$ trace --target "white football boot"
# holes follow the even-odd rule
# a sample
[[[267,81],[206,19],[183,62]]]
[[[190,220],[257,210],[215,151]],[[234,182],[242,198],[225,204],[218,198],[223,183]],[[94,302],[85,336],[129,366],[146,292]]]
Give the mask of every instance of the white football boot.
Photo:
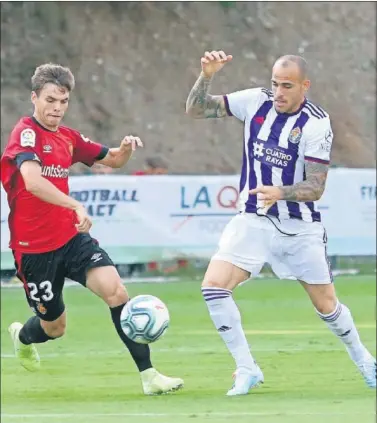
[[[234,383],[231,389],[227,392],[226,396],[233,396],[244,395],[248,394],[251,389],[257,387],[264,382],[264,377],[262,372],[258,365],[254,371],[246,368],[238,368],[233,375]]]
[[[357,363],[357,366],[363,377],[367,385],[372,388],[376,388],[377,367],[376,363],[376,359],[368,352],[367,351],[364,360],[359,363]]]
[[[184,381],[180,378],[173,378],[165,376],[161,374],[154,368],[150,368],[140,373],[142,383],[143,391],[145,395],[157,395],[171,392],[176,391],[180,389],[184,386]]]
[[[14,322],[9,326],[8,331],[12,339],[14,346],[15,355],[19,361],[22,366],[27,370],[31,372],[39,371],[40,366],[40,358],[37,350],[34,344],[26,345],[22,343],[19,339],[19,333],[23,326],[20,322]]]

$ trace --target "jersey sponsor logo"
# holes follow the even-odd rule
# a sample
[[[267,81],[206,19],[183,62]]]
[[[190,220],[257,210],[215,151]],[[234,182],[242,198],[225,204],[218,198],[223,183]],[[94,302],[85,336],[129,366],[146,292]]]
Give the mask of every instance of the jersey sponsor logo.
[[[23,130],[20,135],[20,143],[22,147],[35,147],[35,143],[36,135],[34,131],[30,128],[27,128]]]
[[[330,152],[331,150],[332,141],[333,137],[333,134],[330,128],[327,132],[326,132],[324,141],[320,144],[320,148],[324,151],[326,152]]]
[[[253,145],[253,152],[254,158],[266,164],[269,164],[278,167],[283,168],[287,167],[294,157],[290,154],[286,153],[279,148],[267,147],[262,143],[255,142]]]
[[[52,146],[50,145],[44,145],[43,148],[43,152],[46,153],[50,153],[52,150]]]
[[[68,168],[64,168],[60,165],[56,166],[54,165],[50,165],[52,166],[43,166],[42,169],[42,176],[46,177],[59,178],[68,178],[69,174],[69,170]]]
[[[256,141],[253,146],[253,151],[254,157],[258,158],[264,157],[265,153],[264,152],[265,148],[263,144],[261,143],[257,143]]]
[[[288,138],[290,142],[294,144],[298,144],[300,142],[302,135],[301,129],[299,127],[295,127],[290,133]]]
[[[332,142],[333,134],[330,128],[326,133],[325,136],[325,141],[330,143]]]

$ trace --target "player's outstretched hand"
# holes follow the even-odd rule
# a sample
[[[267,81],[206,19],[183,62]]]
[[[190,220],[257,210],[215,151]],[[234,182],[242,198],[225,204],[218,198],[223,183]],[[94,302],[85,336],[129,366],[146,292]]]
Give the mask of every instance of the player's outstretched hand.
[[[80,204],[75,210],[79,223],[75,225],[79,233],[88,233],[92,225],[91,219],[89,217],[84,206]]]
[[[204,55],[201,59],[201,63],[202,71],[206,77],[211,77],[217,72],[224,67],[224,65],[232,60],[232,55],[228,55],[223,52],[225,51],[212,51],[210,52],[206,51]]]
[[[257,200],[262,200],[264,205],[263,208],[263,212],[267,212],[269,208],[278,201],[282,199],[282,192],[280,188],[276,186],[265,186],[261,185],[256,188],[249,191],[250,195],[257,195]]]
[[[137,147],[138,148],[143,147],[143,144],[139,137],[135,137],[131,135],[125,137],[124,138],[121,142],[120,147],[121,152],[130,150],[135,151]]]

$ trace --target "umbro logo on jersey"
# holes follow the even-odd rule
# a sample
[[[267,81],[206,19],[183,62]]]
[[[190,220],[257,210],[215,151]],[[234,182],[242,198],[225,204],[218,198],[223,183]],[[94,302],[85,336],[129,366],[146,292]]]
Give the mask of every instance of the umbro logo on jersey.
[[[43,152],[46,153],[50,153],[52,150],[52,146],[50,145],[44,145],[43,148]]]
[[[92,259],[95,263],[101,260],[103,259],[101,258],[103,258],[101,253],[96,253],[91,257],[91,261]]]

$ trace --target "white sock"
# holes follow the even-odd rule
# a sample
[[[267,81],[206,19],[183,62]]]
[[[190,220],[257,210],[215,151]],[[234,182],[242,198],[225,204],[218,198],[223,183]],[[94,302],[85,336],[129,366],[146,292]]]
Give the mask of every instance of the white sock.
[[[243,367],[255,371],[256,364],[251,354],[249,346],[241,324],[241,318],[239,310],[232,297],[232,291],[225,289],[213,287],[202,287],[202,293],[207,305],[210,315],[215,326],[233,357],[236,363],[237,368]]]
[[[327,314],[323,314],[315,310],[319,316],[326,324],[329,328],[344,344],[352,360],[357,364],[364,360],[367,351],[365,347],[361,342],[359,335],[355,325],[350,311],[347,306],[341,304],[338,300],[335,310],[331,313]]]

